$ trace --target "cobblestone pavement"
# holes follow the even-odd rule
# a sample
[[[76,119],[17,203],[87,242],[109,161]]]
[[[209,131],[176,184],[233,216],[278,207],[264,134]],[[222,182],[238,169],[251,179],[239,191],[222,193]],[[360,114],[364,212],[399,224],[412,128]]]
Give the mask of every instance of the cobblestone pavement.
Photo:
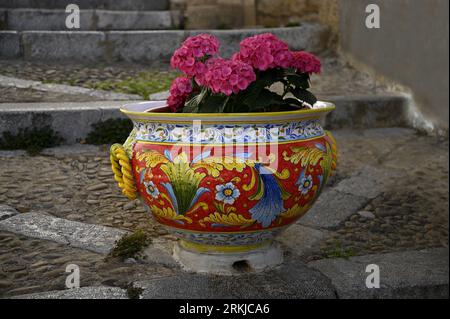
[[[155,74],[154,85],[161,79],[161,83],[167,77],[171,67],[163,66],[156,69],[145,65],[119,63],[112,65],[51,64],[40,62],[34,62],[15,60],[0,60],[0,75],[30,80],[79,86],[89,88],[113,89],[113,85],[101,85],[106,82],[112,84],[137,78],[142,73],[148,73]],[[312,77],[312,91],[322,98],[335,95],[371,95],[384,93],[389,90],[366,74],[359,72],[332,56],[323,57],[323,73]],[[85,98],[71,95],[58,95],[26,89],[17,90],[0,87],[0,102],[20,102],[85,101]],[[346,83],[352,83],[351,88]]]
[[[392,169],[400,173],[390,184],[394,186],[369,202],[362,210],[347,218],[321,246],[321,254],[309,258],[337,257],[366,254],[438,247],[448,247],[449,206],[449,166],[448,162],[449,148],[448,141],[416,134],[403,135],[401,130],[394,134],[386,132],[395,132],[395,128],[363,131],[340,131],[336,133],[339,146],[340,158],[338,165],[337,179],[343,179],[351,173],[369,165],[379,168]]]
[[[420,135],[409,129],[375,129],[356,131],[334,131],[340,154],[337,173],[331,181],[330,188],[367,165],[383,169],[397,170],[399,174],[393,182],[395,186],[367,203],[365,208],[351,216],[330,232],[316,250],[304,257],[308,260],[418,249],[437,247],[448,247],[448,201],[449,197],[448,174],[448,141]],[[0,203],[15,207],[19,212],[40,211],[71,220],[104,225],[134,231],[142,228],[153,238],[175,240],[164,229],[156,224],[137,201],[130,202],[122,196],[114,181],[110,171],[107,146],[74,146],[47,150],[42,155],[31,157],[20,151],[0,152]],[[80,265],[82,272],[82,285],[106,284],[115,285],[141,278],[171,273],[171,269],[157,264],[125,263],[112,260],[105,261],[104,256],[42,240],[27,238],[6,232],[0,232],[0,296],[18,295],[30,292],[64,288],[64,265],[72,262]]]

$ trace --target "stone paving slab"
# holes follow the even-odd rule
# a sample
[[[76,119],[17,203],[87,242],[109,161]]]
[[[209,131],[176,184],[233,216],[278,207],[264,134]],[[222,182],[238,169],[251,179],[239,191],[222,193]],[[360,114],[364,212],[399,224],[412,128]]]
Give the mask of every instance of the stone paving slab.
[[[10,299],[128,299],[127,292],[123,289],[115,287],[104,287],[101,286],[97,287],[83,287],[74,289],[70,289],[58,291],[53,291],[16,296],[15,296]]]
[[[177,275],[135,282],[135,286],[145,289],[140,298],[147,299],[175,299],[179,298],[188,299],[233,298],[245,299],[256,298],[272,298],[276,299],[291,298],[324,298],[328,299],[335,298],[335,291],[329,280],[314,269],[307,268],[296,256],[289,256],[282,265],[268,272],[257,274],[244,274],[237,276],[223,276],[205,275],[182,272],[178,272]]]
[[[339,225],[343,221],[363,208],[367,202],[376,197],[384,191],[385,187],[385,180],[389,180],[399,174],[398,172],[385,169],[383,170],[369,166],[365,166],[348,178],[343,180],[336,186],[331,189],[327,189],[319,198],[315,204],[307,214],[300,220],[300,224],[316,228],[333,228]]]
[[[320,242],[322,242],[329,234],[329,232],[325,230],[320,230],[309,227],[304,226],[298,223],[287,228],[282,234],[277,237],[277,240],[285,246],[291,251],[301,256],[307,253],[316,249]]]
[[[107,254],[114,246],[116,241],[129,232],[99,225],[87,224],[54,217],[46,214],[33,212],[16,215],[0,222],[0,230],[2,230],[24,235],[30,237],[43,239],[53,241],[73,247],[84,249],[103,254]]]
[[[18,214],[17,210],[7,205],[0,205],[0,221],[6,219],[15,215]]]
[[[445,248],[437,249],[361,256],[347,259],[324,259],[308,263],[309,267],[315,268],[332,280],[339,298],[353,298],[357,299],[366,298],[449,298],[449,251]],[[366,272],[366,267],[371,264],[379,265],[380,272],[380,289],[368,289],[365,284],[367,276],[371,273]]]

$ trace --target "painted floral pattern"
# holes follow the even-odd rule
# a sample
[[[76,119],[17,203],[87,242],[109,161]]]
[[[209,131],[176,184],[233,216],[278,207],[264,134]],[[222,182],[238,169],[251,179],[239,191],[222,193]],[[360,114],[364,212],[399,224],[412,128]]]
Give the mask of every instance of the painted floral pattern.
[[[202,146],[200,152],[195,153],[192,146],[180,149],[164,144],[141,143],[137,142],[134,146],[133,165],[139,193],[158,221],[168,226],[178,229],[187,236],[186,232],[190,233],[205,234],[209,232],[220,234],[234,233],[233,238],[240,238],[244,241],[254,230],[265,232],[287,226],[306,213],[320,193],[335,165],[335,152],[334,141],[326,135],[314,139],[279,144],[276,152],[268,154],[255,154],[245,145],[235,145],[232,154],[223,155],[222,146]]]
[[[264,124],[266,125],[254,124],[224,125],[219,124],[211,125],[194,126],[191,124],[177,124],[151,123],[136,123],[136,138],[138,141],[157,142],[165,142],[169,143],[173,142],[192,143],[241,143],[289,141],[303,140],[323,136],[324,132],[318,120],[304,120],[306,121],[278,124]]]
[[[215,198],[216,200],[224,202],[224,203],[232,205],[235,201],[240,195],[240,190],[236,188],[234,184],[230,182],[225,184],[219,185],[216,186],[216,194]]]

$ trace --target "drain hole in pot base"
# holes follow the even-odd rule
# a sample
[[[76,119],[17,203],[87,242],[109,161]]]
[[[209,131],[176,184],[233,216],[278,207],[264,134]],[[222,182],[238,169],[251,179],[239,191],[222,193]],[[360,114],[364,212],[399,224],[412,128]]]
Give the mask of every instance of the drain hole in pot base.
[[[234,270],[238,271],[239,272],[248,272],[252,271],[252,267],[249,264],[247,260],[242,260],[234,262],[232,266]]]

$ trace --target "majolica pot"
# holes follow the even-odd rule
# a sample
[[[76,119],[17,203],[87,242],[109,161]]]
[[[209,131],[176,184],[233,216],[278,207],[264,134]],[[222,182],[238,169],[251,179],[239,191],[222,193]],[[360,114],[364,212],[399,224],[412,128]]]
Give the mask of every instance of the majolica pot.
[[[319,109],[264,113],[232,114],[193,114],[171,113],[165,108],[165,101],[130,104],[120,109],[134,122],[134,129],[123,146],[116,144],[111,147],[111,159],[115,177],[126,196],[132,199],[139,197],[157,221],[180,239],[183,247],[200,252],[237,252],[254,250],[269,244],[284,229],[295,222],[309,210],[318,197],[336,166],[336,144],[330,133],[322,128],[321,121],[335,106],[321,101]]]

